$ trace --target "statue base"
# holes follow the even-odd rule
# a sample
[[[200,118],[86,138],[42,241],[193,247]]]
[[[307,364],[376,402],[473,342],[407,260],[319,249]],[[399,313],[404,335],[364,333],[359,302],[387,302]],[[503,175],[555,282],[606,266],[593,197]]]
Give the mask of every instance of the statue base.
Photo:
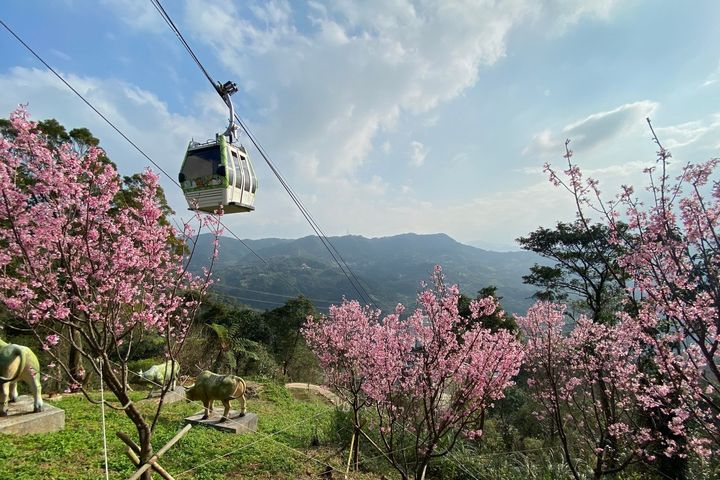
[[[43,412],[33,413],[34,398],[26,394],[18,397],[17,401],[13,403],[8,403],[8,416],[4,417],[0,417],[0,434],[10,434],[17,435],[51,433],[63,430],[65,425],[65,411],[44,402]]]
[[[184,401],[186,398],[186,392],[183,387],[178,385],[174,390],[169,390],[166,394],[164,399],[163,404],[168,404],[175,403],[179,401]],[[151,396],[147,397],[147,400],[158,400],[160,396],[160,392],[158,391]]]
[[[246,413],[244,417],[239,417],[240,412],[232,409],[229,414],[229,418],[225,422],[219,423],[221,413],[215,412],[214,416],[210,416],[208,419],[202,420],[203,412],[200,412],[185,419],[185,422],[195,425],[200,425],[210,427],[224,432],[237,434],[248,433],[253,433],[257,431],[258,416],[253,413]]]

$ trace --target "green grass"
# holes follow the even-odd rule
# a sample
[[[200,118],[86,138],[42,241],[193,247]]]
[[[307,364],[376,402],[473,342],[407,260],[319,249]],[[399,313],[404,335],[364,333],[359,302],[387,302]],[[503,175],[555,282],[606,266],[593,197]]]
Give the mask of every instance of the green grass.
[[[335,436],[331,431],[332,408],[316,398],[296,399],[281,386],[265,384],[257,399],[248,399],[248,410],[259,415],[258,433],[234,435],[199,426],[193,427],[161,460],[161,465],[177,478],[213,479],[236,478],[283,479],[316,477],[325,468],[322,464],[328,462],[343,471],[343,453],[337,454],[337,447],[330,444]],[[63,431],[50,434],[19,436],[0,435],[0,460],[3,478],[24,479],[50,478],[55,479],[95,479],[104,477],[104,470],[100,406],[92,404],[79,395],[65,395],[61,400],[48,402],[66,411],[66,425]],[[128,478],[134,470],[124,453],[125,446],[114,433],[121,430],[136,439],[136,430],[124,413],[106,408],[109,478]],[[184,426],[184,418],[199,411],[200,406],[184,402],[165,405],[154,435],[153,446],[157,451]],[[140,409],[149,416],[155,405],[149,401],[139,401]],[[133,400],[144,398],[145,392],[134,392]],[[362,475],[354,478],[376,478]]]

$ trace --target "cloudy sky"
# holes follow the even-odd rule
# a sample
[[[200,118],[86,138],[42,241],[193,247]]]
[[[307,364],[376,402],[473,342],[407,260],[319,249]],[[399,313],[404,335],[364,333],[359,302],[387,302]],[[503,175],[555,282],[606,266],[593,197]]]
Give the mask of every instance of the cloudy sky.
[[[447,233],[458,240],[500,249],[512,247],[515,238],[541,226],[572,218],[571,199],[548,183],[541,166],[547,161],[561,166],[564,139],[571,137],[578,162],[585,171],[601,179],[603,191],[611,195],[621,183],[640,183],[642,167],[653,163],[655,149],[644,119],[650,116],[664,144],[672,150],[676,165],[720,155],[720,1],[590,0],[289,1],[164,0],[165,7],[214,78],[237,81],[240,91],[233,97],[237,110],[327,235],[357,234],[374,237],[405,233]],[[44,1],[7,0],[0,17],[172,176],[177,175],[188,140],[209,138],[226,127],[226,108],[148,0],[86,0]],[[27,103],[34,119],[56,118],[68,127],[89,126],[125,175],[143,169],[148,163],[0,28],[0,110],[5,117],[20,103]],[[225,217],[228,224],[241,238],[304,236],[313,233],[257,153],[250,149],[261,182],[254,213]],[[187,216],[182,194],[166,179],[162,182],[177,214]]]

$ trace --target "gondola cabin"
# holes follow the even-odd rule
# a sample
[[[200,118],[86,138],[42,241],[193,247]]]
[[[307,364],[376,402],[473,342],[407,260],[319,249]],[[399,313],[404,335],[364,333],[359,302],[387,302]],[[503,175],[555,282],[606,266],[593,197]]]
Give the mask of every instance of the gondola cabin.
[[[213,213],[222,205],[224,213],[234,213],[249,212],[253,210],[257,185],[257,178],[245,148],[231,144],[224,135],[217,135],[216,140],[204,143],[190,142],[179,176],[179,181],[186,199],[191,210],[197,210]]]

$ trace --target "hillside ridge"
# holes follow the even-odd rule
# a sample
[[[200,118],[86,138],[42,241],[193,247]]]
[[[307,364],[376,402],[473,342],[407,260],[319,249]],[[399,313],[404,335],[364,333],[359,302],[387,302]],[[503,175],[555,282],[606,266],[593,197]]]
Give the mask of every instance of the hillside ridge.
[[[330,241],[373,299],[374,303],[384,309],[391,309],[398,303],[413,305],[421,282],[427,280],[435,265],[441,265],[448,283],[457,283],[465,295],[473,296],[480,289],[490,285],[496,286],[504,307],[508,312],[523,313],[532,302],[533,287],[523,284],[522,278],[533,264],[541,262],[541,257],[527,251],[495,252],[460,243],[444,233],[428,234],[404,233],[398,235],[372,238],[356,235],[329,237]],[[332,258],[319,238],[311,235],[295,239],[282,239],[276,238],[243,240],[255,253],[251,252],[236,238],[220,237],[220,252],[215,267],[214,274],[218,282],[213,288],[217,292],[256,308],[264,309],[279,306],[288,298],[302,294],[314,301],[322,310],[332,303],[340,303],[343,297],[357,299],[358,295]],[[199,236],[192,268],[196,270],[207,261],[211,247],[211,235]]]

